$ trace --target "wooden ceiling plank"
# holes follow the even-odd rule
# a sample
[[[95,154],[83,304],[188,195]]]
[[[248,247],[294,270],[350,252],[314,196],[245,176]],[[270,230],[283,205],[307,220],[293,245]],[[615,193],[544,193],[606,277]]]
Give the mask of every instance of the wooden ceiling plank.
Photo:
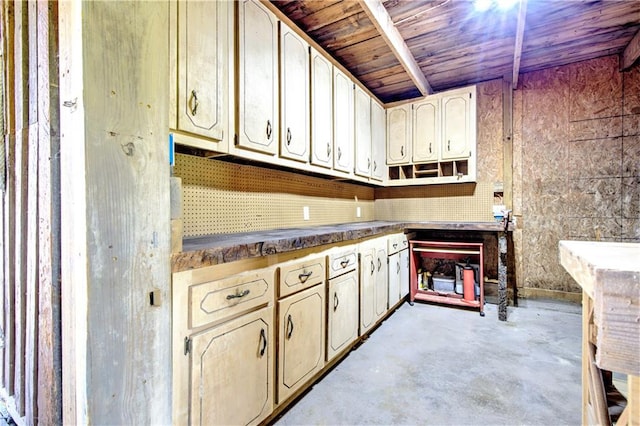
[[[620,70],[625,71],[631,68],[636,62],[640,56],[640,29],[633,37],[629,43],[625,48],[622,54],[621,61],[620,60],[621,66]]]
[[[431,94],[432,90],[424,74],[417,63],[399,32],[394,25],[381,0],[359,0],[360,5],[369,17],[400,62],[404,66],[415,85],[422,94]]]
[[[517,88],[518,77],[519,73],[521,57],[522,53],[522,47],[525,27],[527,4],[527,0],[520,0],[519,13],[518,13],[516,34],[515,41],[514,54],[513,61],[512,84],[512,88]]]

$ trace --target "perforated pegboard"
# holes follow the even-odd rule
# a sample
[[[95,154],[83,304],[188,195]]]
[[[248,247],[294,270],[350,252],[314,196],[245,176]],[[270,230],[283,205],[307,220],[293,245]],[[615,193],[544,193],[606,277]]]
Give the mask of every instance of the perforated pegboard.
[[[374,220],[373,188],[306,176],[295,173],[237,164],[185,155],[177,153],[174,174],[182,178],[184,237],[250,231]],[[309,220],[305,222],[303,215],[303,206],[309,206]],[[361,217],[356,217],[356,207],[361,207]]]

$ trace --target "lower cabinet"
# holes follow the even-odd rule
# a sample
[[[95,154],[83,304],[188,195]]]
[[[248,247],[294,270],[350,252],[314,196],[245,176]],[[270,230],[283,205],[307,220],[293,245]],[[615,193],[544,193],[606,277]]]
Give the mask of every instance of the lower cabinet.
[[[388,286],[389,290],[388,297],[388,308],[390,309],[398,303],[403,298],[409,294],[409,260],[408,241],[405,234],[397,234],[388,236]]]
[[[274,359],[273,340],[273,307],[267,307],[243,316],[203,332],[192,337],[190,355],[190,424],[231,424],[238,425],[257,424],[271,413],[273,406],[273,363]]]
[[[359,245],[360,263],[360,335],[364,334],[375,325],[378,320],[386,313],[387,309],[388,288],[386,238],[380,238],[367,241]]]
[[[323,283],[278,301],[278,318],[279,322],[278,337],[278,389],[277,398],[279,403],[285,400],[309,380],[324,367],[325,337],[325,285]]]
[[[327,339],[326,358],[327,362],[331,361],[335,356],[339,354],[358,338],[359,306],[359,301],[358,297],[359,293],[357,272],[353,271],[336,278],[329,280],[328,285],[327,316]]]

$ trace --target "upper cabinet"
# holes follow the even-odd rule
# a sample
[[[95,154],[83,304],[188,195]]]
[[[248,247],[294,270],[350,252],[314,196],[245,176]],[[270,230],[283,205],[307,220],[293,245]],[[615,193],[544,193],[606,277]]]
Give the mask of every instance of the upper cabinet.
[[[382,181],[386,175],[386,170],[385,159],[386,155],[385,151],[386,143],[386,113],[383,107],[372,98],[371,101],[371,140],[372,162],[371,178],[380,181]]]
[[[387,110],[387,164],[408,164],[411,159],[412,129],[412,111],[411,104],[405,104],[400,106],[394,107]]]
[[[412,130],[413,143],[412,161],[409,163],[398,160],[389,166],[387,185],[404,185],[434,183],[474,182],[476,178],[476,87],[472,86],[432,95],[412,104]],[[400,132],[393,134],[390,130],[388,146],[399,143],[390,141],[399,137]],[[390,151],[387,155],[398,155]]]
[[[227,152],[229,139],[229,64],[233,62],[231,57],[232,43],[233,3],[224,2],[178,2],[172,6],[171,68],[171,126],[179,142],[201,138],[196,143],[198,147],[214,151]]]
[[[276,154],[278,146],[277,140],[279,135],[278,104],[278,19],[258,1],[250,0],[245,0],[238,3],[238,72],[237,76],[238,94],[238,116],[237,143],[239,147],[250,149],[269,154]]]
[[[280,21],[280,62],[281,82],[280,86],[281,92],[281,123],[280,156],[283,157],[305,162],[309,160],[310,119],[309,114],[310,103],[309,60],[309,45],[284,23]]]
[[[334,169],[339,171],[353,173],[354,130],[354,105],[353,101],[354,83],[343,73],[334,67],[333,79],[334,99],[333,105],[334,141]]]
[[[442,131],[443,133],[441,158],[446,160],[457,159],[464,159],[471,156],[470,147],[471,143],[475,143],[475,126],[472,130],[470,126],[471,118],[471,105],[473,100],[475,105],[474,94],[469,90],[462,90],[442,97],[441,103],[443,116],[442,123]]]
[[[354,98],[355,108],[354,124],[355,128],[355,174],[360,176],[367,177],[371,175],[372,162],[371,153],[371,100],[369,95],[363,90],[359,86],[355,86]]]
[[[417,103],[413,107],[413,162],[422,162],[437,161],[439,157],[440,147],[440,111],[438,98],[430,99]]]
[[[311,160],[312,164],[328,168],[333,167],[333,83],[333,66],[327,59],[316,50],[311,47],[311,147],[312,151]]]

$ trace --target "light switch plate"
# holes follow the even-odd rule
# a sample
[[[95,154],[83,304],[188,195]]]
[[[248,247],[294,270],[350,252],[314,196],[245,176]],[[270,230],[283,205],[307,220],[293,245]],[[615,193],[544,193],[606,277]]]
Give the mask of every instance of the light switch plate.
[[[359,218],[361,217],[361,207],[357,207],[356,210],[356,217]]]
[[[308,206],[304,206],[303,209],[303,220],[308,221],[310,219],[310,215],[309,208]]]

